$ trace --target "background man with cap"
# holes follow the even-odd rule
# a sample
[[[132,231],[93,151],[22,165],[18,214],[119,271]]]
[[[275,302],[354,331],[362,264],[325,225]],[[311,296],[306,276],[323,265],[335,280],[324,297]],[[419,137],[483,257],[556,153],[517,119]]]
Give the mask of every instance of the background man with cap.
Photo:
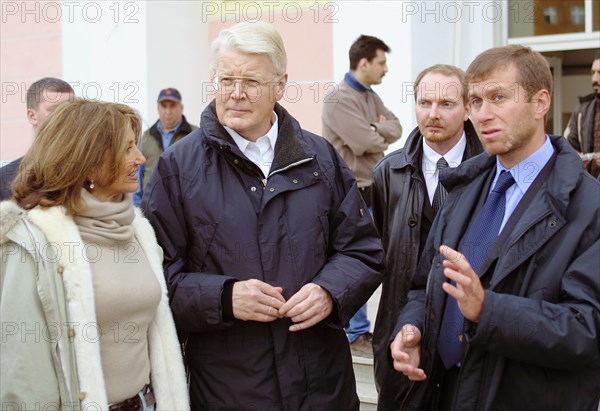
[[[142,137],[142,151],[146,159],[146,164],[139,167],[139,177],[138,175],[139,186],[138,190],[134,195],[134,205],[140,206],[144,189],[159,157],[164,150],[190,133],[198,127],[188,123],[183,113],[184,108],[180,92],[174,88],[163,89],[159,94],[157,107],[159,118],[151,128],[145,131]]]

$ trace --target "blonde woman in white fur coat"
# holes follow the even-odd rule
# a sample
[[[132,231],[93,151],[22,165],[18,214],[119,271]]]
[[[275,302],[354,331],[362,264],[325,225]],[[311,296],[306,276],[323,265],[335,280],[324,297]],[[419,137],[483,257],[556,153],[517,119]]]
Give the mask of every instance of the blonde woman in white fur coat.
[[[162,253],[150,224],[133,205],[131,193],[137,189],[137,168],[146,161],[137,147],[142,121],[131,108],[118,104],[80,100],[75,100],[61,105],[49,116],[22,162],[19,173],[13,184],[13,200],[0,204],[0,276],[1,284],[0,314],[2,323],[0,409],[38,409],[131,411],[136,410],[187,410],[189,406],[185,374],[162,271]]]

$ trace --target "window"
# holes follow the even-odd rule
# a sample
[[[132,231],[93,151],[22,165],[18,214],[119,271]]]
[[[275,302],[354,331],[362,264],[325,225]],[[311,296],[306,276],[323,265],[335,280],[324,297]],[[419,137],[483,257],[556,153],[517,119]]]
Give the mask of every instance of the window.
[[[583,7],[579,6],[573,6],[570,11],[571,17],[571,23],[575,25],[584,25],[585,23],[585,10]]]
[[[556,25],[558,21],[558,17],[557,12],[555,7],[547,7],[543,9],[544,21],[547,24]]]

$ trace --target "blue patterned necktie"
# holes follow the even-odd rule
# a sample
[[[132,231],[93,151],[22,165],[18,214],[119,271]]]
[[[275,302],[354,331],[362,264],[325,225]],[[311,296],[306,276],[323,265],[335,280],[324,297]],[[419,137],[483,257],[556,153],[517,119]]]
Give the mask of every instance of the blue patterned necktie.
[[[435,191],[433,198],[432,207],[436,215],[441,207],[441,206],[447,195],[447,191],[439,181]],[[439,173],[440,169],[449,167],[448,162],[442,156],[437,162],[436,166],[438,173],[438,181],[439,179]]]
[[[483,206],[476,215],[474,220],[465,236],[460,252],[466,257],[474,271],[481,277],[482,273],[480,271],[489,251],[497,239],[504,216],[506,205],[505,191],[516,182],[508,171],[502,171],[499,176],[495,185]],[[438,351],[444,365],[447,369],[457,364],[461,360],[462,352],[464,318],[454,297],[447,296],[444,313],[438,339]]]

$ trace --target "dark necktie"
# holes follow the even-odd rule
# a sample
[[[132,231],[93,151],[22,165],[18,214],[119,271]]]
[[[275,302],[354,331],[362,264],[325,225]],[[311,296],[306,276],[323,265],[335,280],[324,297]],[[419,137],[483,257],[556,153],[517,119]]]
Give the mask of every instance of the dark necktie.
[[[436,166],[438,173],[438,183],[434,195],[432,205],[435,215],[441,207],[441,206],[447,195],[447,191],[446,190],[439,181],[439,172],[440,170],[449,166],[446,160],[442,156],[437,162]]]
[[[465,237],[460,252],[465,255],[474,271],[480,276],[482,275],[481,269],[490,249],[498,237],[506,206],[505,192],[515,182],[510,172],[502,171],[499,176],[495,185],[484,204],[475,217]],[[462,350],[464,318],[454,297],[447,296],[444,313],[438,339],[438,351],[445,367],[450,368],[460,361],[462,354]]]

